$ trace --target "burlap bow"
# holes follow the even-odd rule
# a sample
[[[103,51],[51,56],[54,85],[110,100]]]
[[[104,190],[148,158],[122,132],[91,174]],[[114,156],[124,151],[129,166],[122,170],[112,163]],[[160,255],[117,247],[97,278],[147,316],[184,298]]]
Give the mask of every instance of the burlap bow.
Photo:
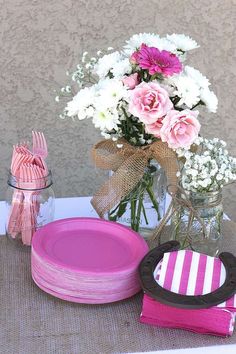
[[[165,171],[167,176],[168,184],[173,185],[177,184],[176,172],[178,171],[178,166],[175,152],[167,146],[167,144],[159,140],[149,145],[140,147],[133,146],[124,139],[119,139],[118,141],[106,140],[101,141],[95,145],[92,150],[92,156],[96,166],[102,169],[115,171],[114,173],[103,185],[96,193],[90,202],[101,218],[103,218],[106,213],[116,205],[127,195],[132,191],[141,179],[150,160],[155,159]]]

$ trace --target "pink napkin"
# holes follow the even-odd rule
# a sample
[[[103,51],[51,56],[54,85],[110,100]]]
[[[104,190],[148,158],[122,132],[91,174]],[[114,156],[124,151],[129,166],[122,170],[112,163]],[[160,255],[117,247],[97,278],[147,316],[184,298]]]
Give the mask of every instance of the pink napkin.
[[[187,250],[165,253],[162,261],[157,266],[154,272],[154,277],[159,285],[173,292],[188,295],[202,295],[213,291],[223,284],[226,276],[225,269],[220,259],[195,252]],[[236,311],[236,295],[224,302],[216,306],[206,309],[182,309],[162,304],[145,294],[143,301],[143,305],[140,322],[150,324],[162,327],[176,328],[180,328],[200,333],[224,336],[232,335],[234,327]]]

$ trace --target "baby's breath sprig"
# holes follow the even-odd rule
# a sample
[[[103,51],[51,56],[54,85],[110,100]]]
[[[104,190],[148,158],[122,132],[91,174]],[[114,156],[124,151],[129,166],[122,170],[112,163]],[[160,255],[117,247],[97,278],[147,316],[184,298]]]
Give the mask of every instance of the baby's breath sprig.
[[[93,71],[94,67],[97,62],[99,57],[103,53],[100,51],[97,52],[97,57],[93,57],[89,58],[88,56],[88,52],[84,52],[82,55],[81,62],[77,65],[75,70],[72,72],[66,71],[66,75],[71,78],[69,84],[61,88],[59,92],[56,93],[55,102],[59,102],[63,99],[70,99],[75,96],[79,86],[79,89],[90,86],[97,82],[94,76]],[[67,112],[65,108],[64,111],[58,116],[62,119],[68,118]]]
[[[198,147],[196,151],[192,151],[181,149],[177,149],[176,152],[178,157],[185,160],[184,161],[182,169],[176,175],[180,178],[180,182],[183,188],[192,192],[206,192],[215,191],[223,188],[223,186],[236,180],[236,158],[229,156],[228,151],[226,148],[226,143],[218,138],[210,139],[199,137],[195,143]]]

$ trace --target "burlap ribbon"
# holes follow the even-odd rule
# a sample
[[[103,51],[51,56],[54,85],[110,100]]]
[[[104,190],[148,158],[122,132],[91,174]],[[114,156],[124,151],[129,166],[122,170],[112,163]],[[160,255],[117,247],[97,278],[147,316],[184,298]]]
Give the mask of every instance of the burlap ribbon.
[[[96,193],[90,202],[101,218],[111,209],[133,190],[142,177],[148,164],[150,159],[155,159],[165,171],[167,176],[168,184],[176,186],[177,182],[176,172],[178,171],[178,165],[176,155],[174,151],[168,147],[168,145],[159,140],[149,145],[140,147],[133,146],[124,139],[119,139],[118,141],[106,140],[101,141],[95,145],[92,150],[92,156],[96,166],[102,169],[108,170],[112,170],[114,173],[103,185]]]

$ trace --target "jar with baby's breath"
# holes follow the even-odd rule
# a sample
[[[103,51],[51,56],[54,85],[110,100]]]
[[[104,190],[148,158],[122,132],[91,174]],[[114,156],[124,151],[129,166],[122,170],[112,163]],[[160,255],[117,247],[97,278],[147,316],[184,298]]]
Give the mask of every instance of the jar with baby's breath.
[[[191,248],[196,251],[214,256],[220,251],[222,237],[221,226],[223,214],[222,197],[222,190],[225,185],[236,180],[236,159],[229,155],[225,142],[217,138],[210,139],[199,137],[188,151],[182,148],[176,150],[180,163],[180,170],[177,174],[179,178],[179,185],[177,191],[173,197],[173,207],[170,238],[179,240],[181,244],[182,248]]]
[[[181,187],[177,192],[176,196],[173,197],[173,211],[171,219],[171,224],[168,235],[167,233],[164,240],[162,237],[161,243],[168,239],[179,241],[182,249],[191,249],[195,251],[213,256],[215,256],[220,252],[222,241],[222,221],[223,215],[222,194],[222,190],[201,193],[199,192],[194,192],[184,191]]]

